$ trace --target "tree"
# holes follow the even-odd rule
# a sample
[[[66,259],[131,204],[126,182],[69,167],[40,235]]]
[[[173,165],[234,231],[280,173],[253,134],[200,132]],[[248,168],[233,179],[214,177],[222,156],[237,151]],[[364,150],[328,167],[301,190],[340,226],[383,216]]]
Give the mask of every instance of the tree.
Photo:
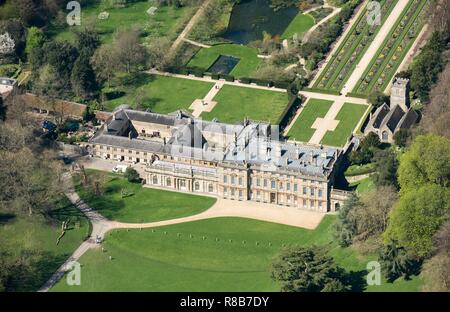
[[[354,220],[351,216],[351,211],[357,208],[356,207],[360,205],[359,198],[355,193],[352,193],[348,199],[345,202],[343,206],[339,211],[335,225],[335,230],[334,235],[338,242],[341,247],[347,247],[352,244],[354,235],[356,234],[356,225]]]
[[[398,187],[397,178],[397,172],[399,164],[396,153],[391,149],[385,149],[383,150],[376,150],[372,159],[374,166],[375,172],[372,176],[372,179],[377,186],[390,186]]]
[[[35,48],[42,47],[46,39],[44,33],[38,28],[33,26],[33,27],[28,28],[26,39],[26,46],[25,51],[28,57],[30,56],[32,52]]]
[[[21,18],[24,24],[30,26],[44,26],[47,20],[47,16],[44,11],[45,9],[43,5],[42,6],[42,1],[34,0],[18,0],[18,4],[19,12]]]
[[[0,95],[0,121],[5,121],[6,117],[7,108],[5,104],[4,103],[3,99]]]
[[[396,241],[390,241],[383,249],[380,254],[379,257],[381,264],[382,270],[386,278],[390,282],[395,281],[398,277],[403,276],[408,277],[410,273],[411,261],[406,252],[405,248],[398,246]]]
[[[397,146],[402,147],[406,147],[408,140],[410,136],[410,133],[408,129],[399,129],[394,135],[394,141]]]
[[[97,80],[102,83],[106,82],[108,86],[112,78],[113,78],[115,70],[119,67],[118,65],[118,61],[117,57],[114,52],[112,46],[108,44],[104,44],[98,48],[91,59],[91,64],[95,72]]]
[[[385,103],[389,105],[390,100],[388,96],[386,96],[383,92],[377,91],[375,91],[368,95],[368,101],[371,105],[372,103],[373,108],[376,109]]]
[[[450,174],[450,141],[446,138],[434,135],[421,135],[415,139],[409,149],[401,158],[398,173],[398,180],[401,188],[401,192],[404,193],[411,191],[415,191],[422,186],[426,184],[436,184],[444,187],[448,186]]]
[[[432,250],[432,238],[441,225],[449,219],[450,215],[450,189],[434,184],[429,184],[402,194],[400,199],[391,212],[388,226],[384,235],[385,241],[396,240],[400,246],[407,248],[409,253],[415,257],[422,258],[428,256]]]
[[[286,292],[302,292],[339,291],[350,291],[350,287],[345,270],[337,266],[332,258],[326,255],[326,250],[316,247],[300,247],[289,247],[282,250],[273,263],[271,273],[272,279],[281,283],[281,291]]]
[[[80,31],[75,32],[76,38],[75,40],[77,49],[80,54],[83,54],[90,58],[94,53],[98,47],[99,47],[101,42],[99,36],[96,31],[92,28],[87,27]]]
[[[374,132],[370,132],[362,141],[357,151],[352,151],[349,156],[349,160],[350,160],[352,164],[357,164],[359,165],[369,163],[372,159],[375,150],[379,147],[380,143],[379,137]]]
[[[148,58],[146,48],[141,45],[139,41],[139,32],[136,30],[128,30],[124,31],[120,31],[116,36],[114,40],[114,50],[117,56],[118,62],[124,70],[128,73],[136,72],[138,68],[146,64]]]
[[[24,55],[25,45],[25,32],[26,32],[24,27],[19,19],[8,19],[6,20],[0,20],[0,34],[8,34],[9,38],[13,41],[14,47],[11,52],[5,53],[0,53],[0,64],[8,64],[17,63],[19,59],[22,59]]]
[[[93,98],[98,91],[98,86],[94,72],[89,61],[89,56],[85,49],[83,51],[75,62],[72,70],[71,77],[71,82],[72,88],[76,96],[83,100],[89,100]]]
[[[125,172],[124,175],[130,183],[131,182],[138,182],[140,181],[140,177],[138,172],[133,168],[131,167],[127,167]]]

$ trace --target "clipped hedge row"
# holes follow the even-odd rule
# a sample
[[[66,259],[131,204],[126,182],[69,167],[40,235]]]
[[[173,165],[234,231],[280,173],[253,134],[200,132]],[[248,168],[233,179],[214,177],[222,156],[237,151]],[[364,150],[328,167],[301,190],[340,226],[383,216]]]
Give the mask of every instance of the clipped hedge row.
[[[303,97],[294,96],[290,96],[290,99],[287,106],[285,108],[277,121],[277,123],[275,123],[279,125],[281,131],[287,126],[295,114],[295,113],[300,106],[304,99]]]
[[[327,94],[340,96],[342,94],[338,91],[335,91],[331,90],[316,88],[304,88],[303,91],[312,92]]]
[[[354,92],[350,92],[345,96],[351,97],[365,99],[367,99],[367,95],[365,95],[360,93]]]

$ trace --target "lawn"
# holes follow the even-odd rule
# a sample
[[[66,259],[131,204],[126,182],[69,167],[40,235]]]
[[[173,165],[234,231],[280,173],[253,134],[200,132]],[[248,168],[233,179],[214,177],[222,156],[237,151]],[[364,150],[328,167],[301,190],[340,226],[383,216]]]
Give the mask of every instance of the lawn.
[[[345,145],[348,139],[356,127],[358,123],[364,115],[368,107],[364,105],[345,103],[337,115],[335,119],[340,121],[334,131],[327,131],[325,135],[322,139],[321,144],[341,147]]]
[[[279,286],[270,277],[270,267],[272,259],[284,245],[327,245],[330,249],[330,253],[340,265],[351,271],[354,278],[364,284],[366,262],[377,259],[376,257],[360,256],[351,248],[341,248],[333,241],[332,232],[335,216],[326,216],[318,228],[313,231],[261,221],[237,218],[217,218],[161,227],[153,229],[116,230],[106,235],[104,246],[106,251],[90,250],[80,259],[82,266],[82,286],[68,286],[63,278],[52,290],[56,291],[259,291],[279,291]],[[420,284],[415,277],[412,282],[398,281],[395,288],[390,284],[383,282],[381,286],[371,286],[366,289],[372,291],[395,290],[408,290],[417,291]]]
[[[257,57],[258,51],[254,48],[241,45],[231,44],[221,44],[210,47],[212,48],[201,48],[188,63],[188,67],[198,67],[207,70],[217,59],[221,55],[228,56],[232,56],[240,59],[239,63],[234,68],[229,74],[238,77],[251,77],[255,72],[261,63],[261,59]]]
[[[314,17],[310,16],[312,15],[299,13],[289,25],[280,38],[284,39],[288,39],[293,38],[294,34],[299,34],[307,32],[315,23]]]
[[[288,135],[289,138],[297,141],[308,142],[316,131],[316,129],[311,128],[311,127],[317,118],[323,118],[331,107],[333,103],[332,101],[316,99],[311,98],[305,105],[302,111],[292,127],[289,132]]]
[[[286,94],[281,92],[226,85],[225,84],[213,100],[218,102],[211,112],[204,112],[200,115],[203,119],[210,120],[217,117],[221,122],[230,123],[235,123],[243,120],[247,117],[252,120],[276,123],[284,110],[288,103],[288,98]]]
[[[119,105],[126,104],[134,108],[139,97],[141,97],[142,105],[141,109],[149,109],[152,111],[160,113],[169,113],[181,109],[188,109],[195,99],[201,99],[205,97],[214,84],[212,83],[192,80],[172,77],[146,75],[142,75],[136,80],[117,88],[125,94],[123,96],[110,100],[105,103],[105,108],[111,111]]]
[[[19,261],[20,258],[30,264],[30,270],[19,270],[14,274],[14,279],[10,282],[15,291],[35,291],[41,287],[50,277],[68,258],[90,233],[91,228],[88,221],[80,211],[71,205],[69,201],[63,196],[56,204],[56,209],[51,213],[50,217],[44,217],[38,213],[30,216],[26,213],[14,213],[0,212],[0,252],[5,252],[13,259]],[[61,227],[62,221],[70,220],[68,229],[58,245],[56,245],[57,238],[61,235]]]
[[[76,189],[80,196],[91,208],[95,209],[108,219],[131,223],[159,221],[183,217],[197,214],[204,211],[213,205],[216,200],[215,198],[148,188],[144,188],[138,183],[131,183],[119,175],[98,171],[88,170],[88,174],[91,178],[95,176],[105,180],[105,193],[101,196],[96,196],[91,192],[86,190],[80,184],[79,176],[74,177]],[[122,198],[122,189],[132,195],[128,197]]]
[[[368,177],[357,182],[351,183],[349,186],[349,187],[354,188],[356,187],[356,189],[355,189],[357,194],[360,195],[364,193],[369,192],[374,190],[376,186],[375,185],[372,178],[370,177]]]
[[[156,1],[148,0],[143,0],[128,4],[125,8],[108,8],[102,5],[102,1],[97,1],[93,4],[86,7],[81,7],[81,26],[86,25],[95,25],[95,28],[101,36],[103,42],[110,42],[115,31],[119,29],[129,29],[135,27],[141,30],[144,36],[150,38],[154,38],[166,36],[172,38],[179,32],[183,25],[193,13],[195,9],[187,7],[177,8],[173,6],[162,6],[158,8],[154,16],[150,17],[146,12],[151,6],[157,6]],[[73,27],[66,26],[62,28],[54,26],[50,30],[54,37],[61,40],[73,40],[74,36],[73,31],[77,26]],[[98,14],[104,11],[109,12],[109,18],[102,20],[98,18]]]

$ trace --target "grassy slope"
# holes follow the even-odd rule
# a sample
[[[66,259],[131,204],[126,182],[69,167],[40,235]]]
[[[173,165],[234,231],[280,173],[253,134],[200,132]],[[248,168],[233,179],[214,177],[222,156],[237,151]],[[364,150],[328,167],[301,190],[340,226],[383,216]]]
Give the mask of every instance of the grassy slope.
[[[334,131],[328,131],[322,139],[321,144],[335,146],[342,146],[346,143],[348,138],[355,128],[363,116],[368,107],[364,105],[345,103],[337,115],[335,119],[340,121]]]
[[[244,120],[245,117],[255,120],[276,122],[288,103],[287,95],[284,93],[272,91],[247,88],[225,85],[214,98],[213,100],[218,102],[211,112],[205,112],[200,116],[208,121],[216,117],[222,122],[233,123]]]
[[[289,25],[284,32],[280,38],[285,39],[292,38],[297,32],[298,34],[306,32],[315,24],[314,18],[311,16],[312,15],[299,13]]]
[[[323,118],[326,114],[333,103],[332,101],[323,100],[317,99],[310,99],[302,111],[295,123],[290,130],[288,134],[289,137],[298,141],[308,142],[316,130],[311,128],[311,127],[317,118]]]
[[[17,272],[13,282],[14,288],[18,291],[34,291],[41,287],[47,280],[57,269],[82,242],[90,231],[89,223],[79,210],[70,205],[66,198],[62,198],[53,214],[53,219],[46,219],[40,215],[17,214],[16,216],[10,219],[6,214],[0,214],[0,252],[10,252],[16,260],[23,252],[26,259],[31,262],[35,271],[29,272]],[[56,245],[56,241],[61,233],[61,222],[70,219],[69,229],[61,240],[59,245]],[[77,222],[79,222],[79,228],[75,227]]]
[[[206,210],[214,204],[216,200],[215,198],[201,196],[154,189],[144,188],[139,183],[131,183],[119,175],[109,174],[102,172],[89,170],[88,175],[101,175],[107,177],[107,186],[104,195],[99,197],[87,192],[80,186],[79,177],[74,178],[75,182],[76,188],[81,198],[93,208],[109,219],[125,222],[148,222],[164,220],[183,217],[196,214]],[[133,196],[122,198],[121,193],[122,189],[135,194]]]
[[[113,8],[105,10],[109,13],[108,19],[102,20],[98,19],[98,14],[104,11],[99,2],[91,6],[81,8],[82,16],[82,25],[95,25],[95,29],[100,33],[103,42],[110,42],[115,31],[119,29],[127,29],[136,27],[146,32],[151,37],[159,37],[166,36],[173,37],[175,33],[192,10],[191,8],[175,8],[171,6],[165,6],[159,7],[154,16],[150,17],[146,12],[150,7],[154,5],[152,1],[143,0],[128,5],[124,8]],[[55,28],[50,29],[51,33],[59,40],[74,40],[74,35],[72,30],[77,28],[68,26],[63,28]]]
[[[206,82],[170,77],[144,75],[139,82],[119,88],[123,90],[126,94],[119,98],[105,102],[106,110],[112,110],[116,107],[122,104],[127,104],[134,107],[136,103],[136,95],[140,92],[144,95],[143,104],[143,108],[148,108],[155,112],[162,113],[169,113],[181,109],[188,109],[194,100],[204,98],[214,84]]]
[[[154,229],[132,230],[128,232],[124,230],[115,231],[108,235],[105,244],[106,252],[91,250],[81,258],[83,279],[80,287],[71,287],[66,285],[63,280],[54,287],[53,291],[140,291],[144,290],[151,291],[278,291],[279,287],[270,277],[270,262],[284,244],[317,245],[328,245],[332,256],[356,277],[363,278],[366,263],[376,258],[358,256],[355,251],[349,248],[343,249],[333,243],[332,226],[335,216],[326,216],[317,229],[313,231],[254,220],[235,218],[218,218],[162,227]],[[418,283],[399,281],[394,290],[417,290]],[[392,285],[383,284],[377,288],[371,287],[366,290],[392,290]],[[113,257],[112,261],[108,260],[109,254]]]
[[[239,77],[247,77],[252,76],[261,63],[263,61],[257,57],[257,50],[246,46],[231,44],[221,44],[213,46],[210,48],[203,48],[192,58],[187,66],[204,68],[206,70],[213,64],[220,55],[231,56],[240,58],[240,62],[236,66],[229,74]]]

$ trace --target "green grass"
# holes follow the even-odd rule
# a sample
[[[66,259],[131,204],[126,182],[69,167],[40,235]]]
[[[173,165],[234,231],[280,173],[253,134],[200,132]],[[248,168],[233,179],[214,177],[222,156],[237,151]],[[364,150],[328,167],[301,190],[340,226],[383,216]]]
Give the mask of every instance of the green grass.
[[[127,104],[135,108],[138,94],[143,95],[142,103],[143,109],[149,109],[155,112],[162,113],[168,113],[173,112],[179,109],[188,109],[195,99],[201,99],[205,97],[214,84],[212,83],[192,80],[172,77],[145,75],[141,75],[137,80],[121,86],[118,89],[124,92],[124,96],[105,102],[105,108],[111,111],[119,105]]]
[[[341,147],[345,145],[348,139],[356,127],[358,123],[364,115],[368,107],[364,105],[345,103],[337,115],[335,119],[340,121],[334,131],[327,131],[325,135],[322,139],[321,144]]]
[[[99,1],[90,6],[81,8],[81,26],[86,25],[93,25],[100,35],[103,42],[110,42],[115,31],[119,29],[129,29],[135,27],[143,31],[145,36],[152,38],[167,36],[171,38],[175,36],[175,33],[179,31],[183,24],[194,10],[188,7],[176,8],[172,6],[162,6],[158,8],[155,15],[151,17],[145,12],[152,6],[156,6],[154,1],[144,0],[129,4],[123,8],[110,8],[105,10],[101,5]],[[57,40],[67,40],[72,41],[74,38],[73,30],[78,26],[66,27],[62,28],[54,27],[49,30]],[[109,14],[109,18],[104,20],[98,19],[98,14],[106,10]]]
[[[221,44],[210,47],[212,48],[203,48],[199,50],[189,62],[187,66],[203,68],[205,71],[215,62],[220,55],[237,57],[241,60],[239,62],[229,74],[239,77],[251,77],[255,72],[261,63],[261,59],[257,57],[258,51],[254,48],[241,45],[231,44]]]
[[[307,32],[315,23],[314,17],[310,16],[312,15],[299,13],[289,25],[284,32],[281,37],[283,39],[287,39],[292,38],[295,34],[299,34]]]
[[[253,120],[271,122],[276,122],[279,118],[288,103],[288,98],[286,93],[242,87],[228,85],[224,85],[217,95],[212,99],[218,102],[211,112],[203,112],[201,115],[202,119],[211,120],[216,117],[222,122],[229,123],[235,123],[243,120],[247,117]]]
[[[317,118],[323,118],[331,107],[333,103],[332,101],[323,100],[311,98],[306,104],[299,116],[290,130],[288,134],[288,137],[297,141],[308,142],[316,131],[316,129],[311,128],[311,127]]]
[[[354,176],[366,174],[371,173],[374,171],[374,164],[372,163],[367,163],[369,164],[359,165],[353,165],[347,168],[347,169],[344,174],[346,176]]]
[[[68,286],[63,278],[52,290],[56,291],[274,291],[279,291],[279,285],[270,278],[270,267],[273,257],[279,252],[283,245],[327,245],[330,249],[330,255],[334,257],[337,263],[343,266],[349,271],[353,271],[353,276],[364,282],[364,278],[366,263],[377,258],[360,256],[351,248],[341,248],[333,241],[332,232],[335,216],[326,216],[321,224],[314,231],[260,221],[237,218],[217,218],[161,227],[156,229],[130,230],[115,230],[107,235],[104,245],[106,252],[99,250],[90,250],[80,260],[82,267],[82,286]],[[377,287],[369,286],[367,290],[418,290],[418,281],[408,282],[399,280],[394,287],[385,283]]]
[[[102,176],[107,180],[105,193],[101,196],[96,196],[91,192],[85,190],[80,184],[78,175],[74,178],[77,191],[82,199],[92,208],[95,209],[108,219],[131,223],[159,221],[184,217],[197,214],[204,211],[213,205],[216,200],[215,198],[188,194],[148,188],[144,188],[138,183],[131,183],[121,176],[98,171],[88,170],[88,176]],[[121,193],[122,189],[134,195],[128,197],[122,198]]]
[[[14,274],[14,278],[10,282],[15,291],[35,291],[40,288],[57,269],[61,265],[65,262],[70,255],[82,242],[90,233],[90,229],[89,222],[79,210],[72,206],[66,198],[62,197],[56,204],[56,208],[52,213],[50,217],[45,218],[39,214],[29,215],[25,213],[10,214],[0,211],[0,252],[7,252],[11,258],[17,260],[22,257],[30,264],[31,270],[27,271],[20,270]],[[70,219],[69,228],[57,246],[56,241],[61,233],[61,226],[62,222]]]
[[[370,177],[369,177],[356,182],[352,183],[348,186],[352,188],[356,186],[356,190],[357,194],[361,195],[361,194],[375,190],[376,186],[374,183],[372,178]]]

